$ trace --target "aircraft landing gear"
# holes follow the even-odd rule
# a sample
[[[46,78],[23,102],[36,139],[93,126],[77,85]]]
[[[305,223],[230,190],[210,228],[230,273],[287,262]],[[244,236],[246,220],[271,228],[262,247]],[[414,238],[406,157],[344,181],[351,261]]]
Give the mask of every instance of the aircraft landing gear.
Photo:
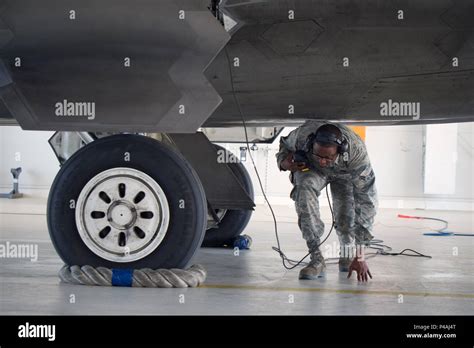
[[[207,205],[204,191],[196,173],[181,154],[169,146],[149,138],[135,135],[114,135],[94,141],[81,149],[65,162],[54,181],[49,195],[47,216],[50,235],[56,250],[66,264],[100,266],[112,268],[185,268],[201,244],[206,230]]]
[[[233,246],[234,241],[243,232],[249,221],[253,211],[251,210],[214,209],[215,218],[216,216],[220,223],[216,226],[208,226],[202,246],[207,247],[212,247]],[[244,165],[236,159],[227,164],[240,184],[251,199],[254,200],[254,192],[251,179]],[[227,151],[222,147],[215,144],[216,150]],[[227,157],[229,156],[234,157],[234,155],[227,152]]]

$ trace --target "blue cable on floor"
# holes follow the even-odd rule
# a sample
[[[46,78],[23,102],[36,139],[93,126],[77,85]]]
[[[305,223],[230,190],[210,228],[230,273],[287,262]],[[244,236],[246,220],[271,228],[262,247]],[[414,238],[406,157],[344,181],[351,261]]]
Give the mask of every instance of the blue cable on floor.
[[[470,237],[474,236],[474,234],[468,234],[460,233],[448,232],[442,231],[444,232],[431,232],[423,233],[423,235],[428,236],[472,236]]]
[[[474,234],[460,233],[450,232],[445,230],[448,228],[448,221],[442,219],[426,217],[415,216],[411,216],[400,214],[398,214],[399,219],[400,218],[414,219],[423,220],[430,220],[443,222],[446,225],[442,228],[435,231],[437,232],[429,232],[423,233],[423,235],[428,236],[474,236]]]

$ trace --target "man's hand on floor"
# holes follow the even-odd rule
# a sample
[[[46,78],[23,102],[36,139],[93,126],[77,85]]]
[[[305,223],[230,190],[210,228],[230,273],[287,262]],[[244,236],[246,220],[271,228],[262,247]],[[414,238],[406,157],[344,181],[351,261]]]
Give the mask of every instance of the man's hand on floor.
[[[364,260],[360,260],[356,257],[352,262],[349,268],[349,273],[347,278],[351,277],[353,271],[356,271],[358,281],[367,282],[368,280],[368,275],[372,280],[372,276],[369,270],[367,262]]]

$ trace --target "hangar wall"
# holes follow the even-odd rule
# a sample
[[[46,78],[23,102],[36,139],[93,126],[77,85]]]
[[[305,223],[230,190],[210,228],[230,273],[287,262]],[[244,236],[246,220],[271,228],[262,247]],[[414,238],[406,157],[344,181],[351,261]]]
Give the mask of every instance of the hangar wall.
[[[423,193],[423,130],[425,126],[398,126],[368,127],[366,140],[373,166],[376,173],[380,203],[380,207],[393,208],[445,209],[452,210],[474,210],[474,161],[473,157],[474,145],[474,123],[464,123],[458,125],[455,195],[428,195]],[[20,177],[20,190],[47,190],[60,167],[47,141],[53,132],[43,132],[23,131],[18,127],[11,127],[0,127],[0,192],[10,191],[12,183],[10,168],[21,166],[24,170]],[[262,180],[272,204],[293,205],[288,196],[291,189],[287,173],[281,172],[276,168],[275,155],[278,150],[278,140],[270,145],[262,144],[258,145],[258,150],[253,152]],[[257,203],[262,203],[263,199],[249,158],[244,163],[254,181]],[[228,149],[238,156],[241,144],[224,144]],[[452,165],[452,158],[439,158],[448,165]],[[292,128],[287,128],[282,135],[287,134]],[[323,198],[322,205],[328,204]]]
[[[20,176],[20,189],[49,189],[56,174],[59,169],[59,164],[47,140],[55,133],[53,132],[29,131],[23,131],[19,126],[9,126],[5,127],[0,127],[0,191],[10,191],[12,184],[12,176],[10,172],[10,168],[22,167],[22,172]]]
[[[376,176],[381,208],[406,208],[464,210],[474,210],[474,161],[473,157],[474,147],[474,123],[460,123],[458,128],[456,172],[455,194],[445,195],[423,194],[423,135],[425,126],[421,125],[405,126],[380,126],[367,128],[366,141],[369,153]],[[271,199],[271,203],[292,205],[292,201],[288,197],[292,187],[288,179],[288,173],[278,171],[275,162],[275,155],[278,150],[278,141],[270,145],[258,145],[259,149],[255,157],[260,174],[268,195]],[[257,186],[256,177],[249,158],[245,164]],[[228,148],[238,155],[240,145],[229,144]],[[257,202],[264,202],[260,190],[256,187]],[[440,161],[445,161],[447,165],[453,165],[453,158],[440,158]],[[286,129],[282,135],[286,135],[292,129]],[[321,201],[322,205],[327,205],[324,197]]]

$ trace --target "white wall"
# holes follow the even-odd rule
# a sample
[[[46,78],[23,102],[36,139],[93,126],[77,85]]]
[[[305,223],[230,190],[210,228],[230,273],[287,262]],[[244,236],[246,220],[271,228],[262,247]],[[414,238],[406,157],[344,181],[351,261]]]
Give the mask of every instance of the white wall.
[[[472,210],[474,198],[474,170],[473,149],[474,123],[464,123],[458,125],[458,132],[457,161],[453,163],[453,158],[444,158],[440,156],[439,161],[444,162],[446,166],[456,165],[455,193],[450,195],[437,195],[423,194],[423,126],[407,126],[373,127],[368,129],[366,142],[377,179],[377,185],[380,198],[384,206],[403,208],[450,209]]]
[[[380,203],[380,207],[393,208],[411,208],[461,210],[474,210],[474,162],[473,158],[474,140],[474,123],[463,123],[458,125],[458,145],[456,167],[455,193],[451,195],[431,195],[423,193],[423,132],[424,126],[375,126],[367,128],[366,143],[375,173]],[[267,196],[271,197],[271,203],[278,204],[292,204],[288,197],[292,187],[288,179],[288,173],[277,171],[275,159],[275,154],[278,150],[278,141],[270,145],[258,145],[259,149],[254,155],[263,182],[266,187]],[[258,202],[263,202],[257,181],[253,180]],[[238,155],[239,144],[230,144],[226,146]],[[252,177],[256,178],[249,159],[245,164]],[[447,166],[453,163],[453,158],[440,158]],[[288,129],[283,135],[287,134],[292,129]],[[321,200],[323,206],[325,201]]]
[[[474,162],[473,158],[474,140],[474,123],[458,124],[458,143],[455,193],[451,195],[428,195],[423,193],[423,126],[402,126],[368,127],[366,141],[373,167],[376,174],[379,197],[381,207],[404,208],[474,210]],[[0,127],[0,187],[2,192],[10,189],[12,180],[9,168],[23,166],[23,172],[20,177],[20,189],[44,189],[49,187],[60,166],[47,142],[52,132],[33,132],[23,131],[18,127]],[[293,204],[288,195],[292,187],[288,179],[288,173],[279,171],[276,166],[275,155],[278,150],[278,139],[272,144],[258,144],[258,150],[253,153],[262,180],[272,204]],[[263,202],[254,171],[249,158],[245,164],[253,180],[258,202]],[[227,144],[226,147],[239,156],[239,148],[243,144]],[[440,161],[446,161],[446,165],[451,165],[453,158],[440,158]],[[20,153],[22,161],[15,161],[15,153]],[[287,134],[292,128],[284,130],[283,135]],[[327,204],[322,200],[322,205]]]

